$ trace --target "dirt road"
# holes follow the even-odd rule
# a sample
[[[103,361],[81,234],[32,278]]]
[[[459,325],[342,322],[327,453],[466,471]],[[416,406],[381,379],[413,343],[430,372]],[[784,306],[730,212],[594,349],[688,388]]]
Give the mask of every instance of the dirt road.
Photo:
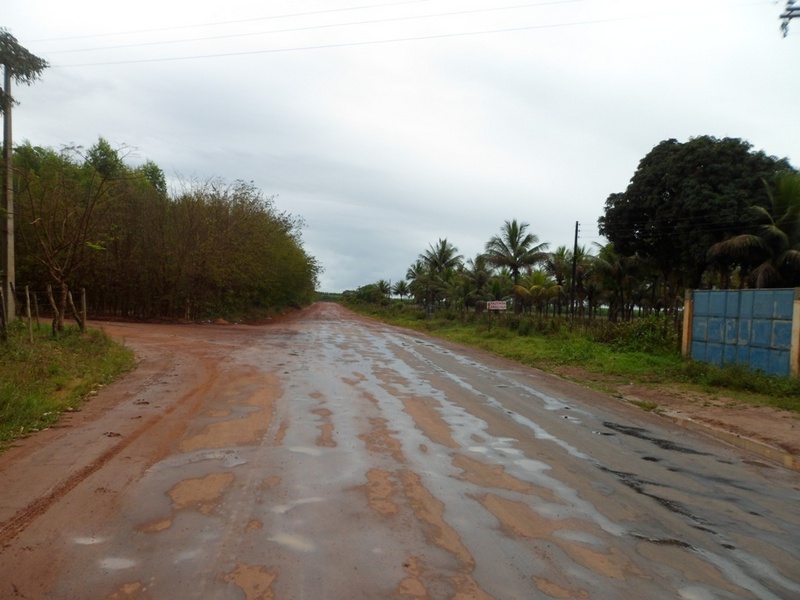
[[[561,380],[487,355],[358,318],[336,305],[317,304],[294,318],[263,327],[104,324],[105,330],[138,351],[139,369],[95,396],[84,409],[0,456],[0,598],[115,599],[132,598],[173,599],[536,598],[623,599],[800,598],[800,473],[763,462],[660,418]]]

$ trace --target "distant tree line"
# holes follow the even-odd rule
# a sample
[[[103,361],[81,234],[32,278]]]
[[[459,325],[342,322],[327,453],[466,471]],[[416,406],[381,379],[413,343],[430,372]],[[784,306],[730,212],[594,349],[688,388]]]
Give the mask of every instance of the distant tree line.
[[[739,139],[701,136],[682,143],[672,139],[660,143],[642,159],[625,192],[610,194],[598,226],[609,243],[573,249],[562,246],[552,251],[531,232],[529,223],[516,220],[505,221],[499,233],[488,240],[483,253],[465,260],[446,237],[429,246],[409,268],[404,278],[394,284],[384,279],[345,294],[350,300],[387,303],[392,296],[411,299],[420,306],[480,310],[488,300],[512,300],[515,310],[547,315],[597,316],[602,308],[611,320],[627,320],[640,313],[674,312],[682,306],[686,289],[730,287],[800,287],[800,176],[786,160],[753,151],[750,144]]]
[[[68,311],[68,291],[86,288],[90,314],[139,318],[193,319],[246,314],[254,310],[304,305],[312,300],[320,267],[304,250],[300,236],[301,220],[276,209],[273,200],[250,183],[238,181],[231,184],[221,181],[185,182],[180,190],[169,192],[163,171],[151,160],[138,167],[128,165],[122,153],[102,138],[85,152],[78,148],[49,149],[25,144],[14,149],[15,231],[17,250],[17,288],[27,285],[39,292],[52,286],[56,315],[61,324]]]

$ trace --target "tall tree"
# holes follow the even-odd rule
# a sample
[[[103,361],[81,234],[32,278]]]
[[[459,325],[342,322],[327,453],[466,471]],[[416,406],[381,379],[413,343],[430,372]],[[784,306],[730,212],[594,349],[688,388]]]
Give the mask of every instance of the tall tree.
[[[427,292],[427,302],[432,303],[444,300],[447,304],[453,285],[453,277],[456,269],[461,266],[463,258],[455,247],[446,238],[438,240],[437,244],[430,244],[428,249],[419,258],[426,267],[429,273]]]
[[[486,253],[489,263],[496,267],[508,267],[511,271],[515,286],[519,281],[520,272],[524,268],[530,268],[546,258],[547,243],[539,243],[538,236],[527,232],[529,224],[524,222],[520,223],[515,219],[511,221],[505,221],[500,234],[492,237],[486,245]]]
[[[75,148],[64,149],[61,153],[28,146],[21,148],[18,154],[21,163],[19,171],[19,213],[24,219],[17,227],[22,247],[32,258],[46,269],[60,293],[56,323],[58,329],[63,328],[70,281],[92,252],[105,250],[105,240],[100,228],[103,215],[118,197],[119,187],[125,183],[125,170],[116,152],[101,138],[84,158]]]
[[[48,65],[47,61],[36,56],[20,45],[15,37],[4,28],[0,28],[0,62],[4,69],[4,83],[0,95],[0,110],[3,114],[3,156],[4,170],[3,201],[0,207],[0,281],[5,299],[6,315],[8,320],[14,319],[16,311],[14,297],[15,274],[14,231],[13,169],[12,106],[15,102],[11,93],[11,81],[29,85],[39,78],[41,74]]]
[[[761,179],[772,181],[777,172],[791,168],[786,160],[766,155],[763,151],[754,152],[750,144],[740,139],[701,136],[682,143],[672,139],[661,142],[642,159],[625,192],[611,194],[606,201],[605,214],[599,220],[600,232],[613,242],[615,250],[625,256],[637,255],[653,260],[665,280],[676,273],[684,277],[686,286],[697,287],[707,266],[707,250],[715,243],[744,232],[746,222],[741,218],[749,206],[769,202]]]

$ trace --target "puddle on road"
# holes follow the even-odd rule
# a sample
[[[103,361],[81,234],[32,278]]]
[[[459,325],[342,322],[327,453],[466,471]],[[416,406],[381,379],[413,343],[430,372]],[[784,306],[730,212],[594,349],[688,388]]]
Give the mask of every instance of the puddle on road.
[[[278,534],[278,535],[268,538],[271,541],[291,549],[292,550],[305,553],[314,551],[316,547],[312,541],[303,536],[292,534]]]
[[[323,502],[325,499],[318,497],[311,497],[297,500],[283,505],[277,505],[271,509],[273,513],[280,514],[286,514],[295,507],[307,504]]]
[[[77,537],[73,539],[73,543],[80,545],[91,545],[103,543],[105,542],[107,538],[101,537],[95,537]]]
[[[321,456],[323,452],[318,448],[299,446],[292,446],[287,449],[292,452],[309,455],[315,457]]]
[[[106,570],[122,570],[129,569],[137,565],[137,561],[131,559],[118,557],[107,557],[99,561],[100,568]]]
[[[476,498],[486,509],[494,515],[505,529],[514,535],[529,539],[538,539],[555,543],[570,558],[576,563],[602,576],[624,581],[628,575],[644,575],[632,561],[617,548],[606,545],[601,549],[596,549],[597,543],[592,543],[590,547],[581,541],[574,541],[555,535],[560,530],[567,529],[571,532],[581,532],[589,535],[596,540],[601,540],[593,524],[572,517],[560,520],[551,520],[542,516],[525,503],[511,500],[494,494],[486,494],[481,497]],[[561,570],[567,569],[562,565]],[[572,533],[573,539],[576,534]]]
[[[547,495],[552,501],[556,501],[551,491],[541,488],[536,488],[531,484],[521,480],[507,473],[502,465],[489,465],[461,454],[455,454],[452,463],[454,467],[463,471],[461,478],[466,480],[480,487],[490,487],[528,494]]]

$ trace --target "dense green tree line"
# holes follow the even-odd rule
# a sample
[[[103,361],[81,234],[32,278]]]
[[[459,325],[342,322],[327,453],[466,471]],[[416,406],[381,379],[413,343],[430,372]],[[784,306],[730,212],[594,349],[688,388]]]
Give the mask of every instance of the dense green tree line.
[[[612,320],[629,319],[638,312],[673,311],[681,307],[686,289],[701,287],[800,287],[800,176],[787,161],[753,150],[750,144],[738,139],[702,136],[683,143],[671,139],[660,143],[641,161],[626,191],[609,195],[599,228],[609,241],[592,249],[560,247],[551,252],[529,229],[530,224],[514,220],[504,222],[498,235],[490,237],[484,252],[466,262],[446,237],[431,245],[408,270],[404,279],[393,286],[385,279],[352,292],[349,296],[365,301],[385,301],[392,295],[412,297],[418,305],[480,309],[485,300],[511,299],[516,310],[550,314],[596,315],[602,306]]]
[[[90,313],[141,318],[204,318],[223,315],[243,315],[253,310],[303,305],[312,300],[319,270],[316,260],[305,252],[300,236],[301,220],[276,209],[274,202],[251,183],[212,181],[184,183],[180,190],[169,193],[163,171],[151,161],[136,167],[128,165],[122,152],[101,139],[85,153],[78,148],[50,149],[25,144],[15,149],[14,180],[16,202],[17,288],[27,285],[40,292],[52,285],[61,320],[68,309],[68,291],[86,287]]]

